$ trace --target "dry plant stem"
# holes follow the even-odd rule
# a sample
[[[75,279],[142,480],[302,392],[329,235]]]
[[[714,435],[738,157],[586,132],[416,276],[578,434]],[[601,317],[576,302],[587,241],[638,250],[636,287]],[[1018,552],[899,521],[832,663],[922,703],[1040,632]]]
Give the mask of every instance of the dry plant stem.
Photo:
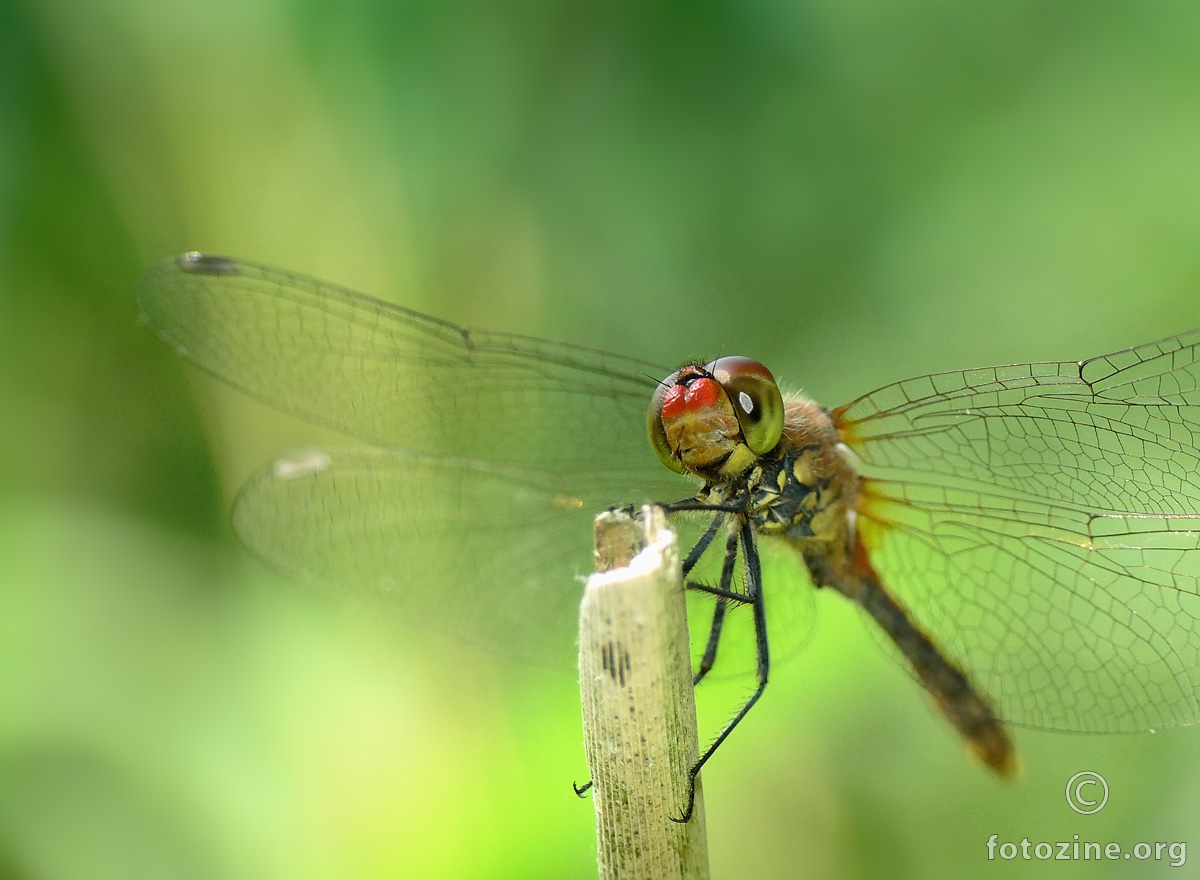
[[[581,609],[580,640],[580,672],[586,753],[592,780],[597,825],[599,873],[602,880],[621,878],[708,878],[704,803],[698,778],[693,816],[686,825],[671,820],[686,808],[688,771],[699,756],[683,583],[676,540],[660,508],[646,507],[640,522],[620,512],[605,513],[595,519],[597,571],[588,581]]]

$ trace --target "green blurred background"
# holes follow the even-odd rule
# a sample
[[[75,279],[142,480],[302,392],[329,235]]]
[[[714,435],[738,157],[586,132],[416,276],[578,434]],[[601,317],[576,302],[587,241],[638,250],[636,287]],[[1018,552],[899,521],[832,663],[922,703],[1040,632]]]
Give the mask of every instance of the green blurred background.
[[[1044,0],[827,0],[601,4],[421,2],[0,0],[0,878],[569,878],[594,876],[592,809],[568,788],[586,775],[573,670],[533,671],[415,637],[284,584],[244,555],[227,525],[231,495],[262,461],[327,437],[202,378],[137,323],[133,292],[142,272],[166,255],[196,248],[256,259],[337,281],[472,326],[549,336],[669,363],[694,354],[745,352],[831,406],[909,374],[991,363],[1084,357],[1200,326],[1200,6],[1187,2]],[[1200,728],[1115,738],[1016,732],[1025,775],[1001,785],[973,763],[913,684],[877,649],[852,611],[822,595],[817,638],[776,673],[765,700],[704,773],[714,877],[944,877],[1025,871],[1031,862],[987,862],[986,840],[1200,841]],[[1061,792],[1079,769],[1106,775],[1111,803],[1091,818],[1070,812]],[[1115,876],[1200,876],[1162,861],[1103,865]],[[1094,864],[1053,863],[1054,875],[1095,874]]]

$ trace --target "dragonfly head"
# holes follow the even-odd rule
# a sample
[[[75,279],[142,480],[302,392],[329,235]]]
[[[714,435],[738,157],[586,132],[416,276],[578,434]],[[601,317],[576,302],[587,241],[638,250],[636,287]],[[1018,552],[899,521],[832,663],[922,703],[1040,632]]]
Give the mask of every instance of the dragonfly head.
[[[762,455],[777,446],[783,431],[784,411],[782,396],[771,373],[760,363],[744,357],[724,357],[704,365],[694,363],[686,365],[660,382],[651,400],[648,415],[648,432],[652,446],[662,462],[676,472],[696,475],[712,482],[730,479],[746,470]]]

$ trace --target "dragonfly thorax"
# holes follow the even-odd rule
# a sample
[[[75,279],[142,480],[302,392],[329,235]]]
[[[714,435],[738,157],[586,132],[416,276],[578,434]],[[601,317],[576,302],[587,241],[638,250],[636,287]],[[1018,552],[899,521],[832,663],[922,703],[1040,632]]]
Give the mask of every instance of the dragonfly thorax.
[[[775,448],[760,457],[742,474],[724,481],[707,483],[697,497],[708,503],[742,509],[758,533],[785,539],[807,559],[821,557],[820,578],[816,569],[812,575],[820,581],[827,579],[831,566],[835,571],[848,562],[854,539],[852,512],[859,493],[859,477],[847,461],[837,452],[838,436],[828,411],[800,395],[790,395],[785,401],[785,430]]]

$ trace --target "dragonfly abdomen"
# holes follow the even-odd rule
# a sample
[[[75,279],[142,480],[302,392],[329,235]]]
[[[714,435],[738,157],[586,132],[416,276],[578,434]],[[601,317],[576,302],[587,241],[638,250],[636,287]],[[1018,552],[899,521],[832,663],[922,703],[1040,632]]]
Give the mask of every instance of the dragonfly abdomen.
[[[1002,777],[1012,776],[1016,770],[1015,754],[1006,731],[984,698],[954,661],[945,656],[884,587],[861,549],[855,555],[852,573],[832,585],[863,608],[898,648],[923,686],[933,697],[941,712],[961,734],[979,759]]]

